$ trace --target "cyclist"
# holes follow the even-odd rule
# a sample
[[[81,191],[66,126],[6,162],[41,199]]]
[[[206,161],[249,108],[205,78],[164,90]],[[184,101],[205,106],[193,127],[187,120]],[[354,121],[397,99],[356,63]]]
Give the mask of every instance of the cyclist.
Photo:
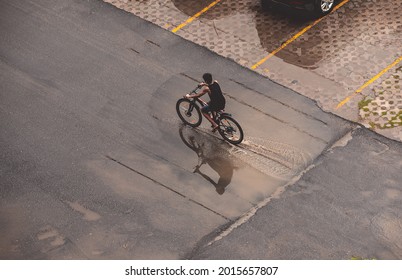
[[[213,119],[211,115],[218,111],[223,110],[226,102],[221,89],[217,81],[212,79],[212,75],[209,73],[205,73],[203,76],[204,83],[200,83],[198,87],[203,87],[202,91],[192,96],[193,97],[200,97],[207,93],[208,93],[210,100],[206,105],[201,108],[202,113],[207,119],[211,124],[214,132],[217,130],[218,126]]]

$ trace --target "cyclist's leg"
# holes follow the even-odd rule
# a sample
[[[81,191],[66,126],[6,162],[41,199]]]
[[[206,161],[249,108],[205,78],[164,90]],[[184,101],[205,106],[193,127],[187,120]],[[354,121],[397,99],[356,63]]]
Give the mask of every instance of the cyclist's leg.
[[[213,130],[214,132],[218,127],[218,126],[213,119],[210,114],[211,113],[213,113],[213,111],[210,105],[206,105],[201,109],[202,113],[208,121],[212,124]]]

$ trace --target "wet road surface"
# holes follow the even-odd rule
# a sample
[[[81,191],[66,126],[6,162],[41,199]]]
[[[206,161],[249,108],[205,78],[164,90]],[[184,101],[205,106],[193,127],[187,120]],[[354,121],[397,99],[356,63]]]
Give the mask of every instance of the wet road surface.
[[[326,170],[315,169],[325,151],[325,157],[331,157],[330,146],[357,126],[334,115],[325,113],[313,101],[250,70],[132,15],[100,1],[0,1],[0,34],[4,41],[0,49],[0,123],[2,133],[0,139],[1,202],[0,207],[0,259],[157,259],[202,258],[217,245],[204,247],[205,243],[218,237],[224,242],[232,240],[233,252],[245,244],[232,235],[234,225],[242,233],[256,213],[277,221],[293,222],[289,217],[300,218],[300,222],[311,219],[311,213],[324,216],[341,234],[345,232],[344,224],[336,223],[338,216],[325,216],[330,207],[314,207],[307,211],[298,211],[314,193],[318,201],[328,191]],[[335,174],[343,182],[357,180],[347,193],[333,186],[349,208],[357,198],[359,211],[371,219],[375,218],[377,231],[384,232],[391,227],[390,233],[376,235],[380,246],[357,252],[363,257],[376,251],[379,258],[401,257],[400,250],[390,243],[400,231],[397,222],[400,202],[398,144],[382,143],[382,137],[367,145],[352,145],[350,149],[342,149],[336,160]],[[221,84],[228,102],[227,108],[244,127],[246,139],[240,146],[231,146],[212,132],[205,121],[198,130],[182,126],[175,112],[176,100],[192,89],[205,71],[210,71]],[[369,197],[376,189],[359,192],[365,185],[369,190],[377,180],[360,181],[353,171],[356,164],[368,174],[378,165],[385,169],[391,160],[395,165],[385,173],[375,173],[380,182],[381,174],[387,177],[387,185],[382,185],[388,196],[377,204],[384,212],[375,211],[360,199],[362,194]],[[301,199],[289,204],[284,199],[300,189],[291,187],[297,182],[307,189]],[[311,184],[308,176],[299,183],[300,175],[309,170],[316,172],[317,183]],[[304,237],[309,235],[309,228],[295,226],[291,229]],[[333,257],[350,258],[353,252],[341,250]],[[342,213],[343,209],[331,196],[327,201]],[[284,211],[270,212],[271,200]],[[366,229],[364,225],[356,228],[357,235]],[[378,247],[392,253],[379,254]],[[372,134],[364,132],[365,137],[372,138]],[[290,247],[288,259],[294,251]],[[259,224],[261,215],[255,220]]]
[[[314,167],[307,171],[300,180],[293,184],[278,198],[274,198],[249,219],[245,222],[241,220],[219,236],[212,237],[200,243],[198,248],[188,255],[193,259],[232,259],[235,255],[237,259],[333,260],[352,259],[379,260],[398,260],[402,259],[401,240],[402,226],[400,222],[402,217],[402,191],[401,187],[402,175],[400,171],[402,167],[401,155],[402,151],[400,143],[393,141],[367,130],[359,129],[349,135],[335,147],[326,152],[314,163]]]
[[[322,112],[312,101],[191,43],[102,2],[43,1],[1,1],[1,35],[7,43],[1,45],[1,145],[2,157],[1,224],[1,258],[51,259],[56,258],[124,259],[129,258],[180,258],[192,250],[196,243],[204,237],[232,222],[278,190],[307,166],[325,149],[351,129],[351,125],[340,119]],[[205,70],[215,73],[227,96],[227,108],[245,128],[245,142],[236,147],[222,141],[205,123],[197,130],[181,126],[175,111],[175,101],[193,88]]]

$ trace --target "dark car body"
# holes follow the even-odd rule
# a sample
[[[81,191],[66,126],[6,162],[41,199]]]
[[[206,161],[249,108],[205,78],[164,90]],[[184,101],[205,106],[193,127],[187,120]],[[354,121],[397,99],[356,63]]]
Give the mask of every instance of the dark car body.
[[[267,7],[273,4],[283,5],[291,7],[295,9],[304,10],[315,13],[316,14],[321,16],[327,14],[331,12],[335,5],[336,0],[261,0],[261,2],[263,7]]]

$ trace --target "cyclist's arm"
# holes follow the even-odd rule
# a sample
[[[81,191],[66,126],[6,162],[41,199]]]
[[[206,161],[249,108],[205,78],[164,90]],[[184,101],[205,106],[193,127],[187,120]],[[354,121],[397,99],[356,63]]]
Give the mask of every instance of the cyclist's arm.
[[[197,97],[198,98],[206,94],[207,93],[211,92],[210,91],[208,87],[204,87],[204,89],[200,92],[194,95],[194,97]]]

